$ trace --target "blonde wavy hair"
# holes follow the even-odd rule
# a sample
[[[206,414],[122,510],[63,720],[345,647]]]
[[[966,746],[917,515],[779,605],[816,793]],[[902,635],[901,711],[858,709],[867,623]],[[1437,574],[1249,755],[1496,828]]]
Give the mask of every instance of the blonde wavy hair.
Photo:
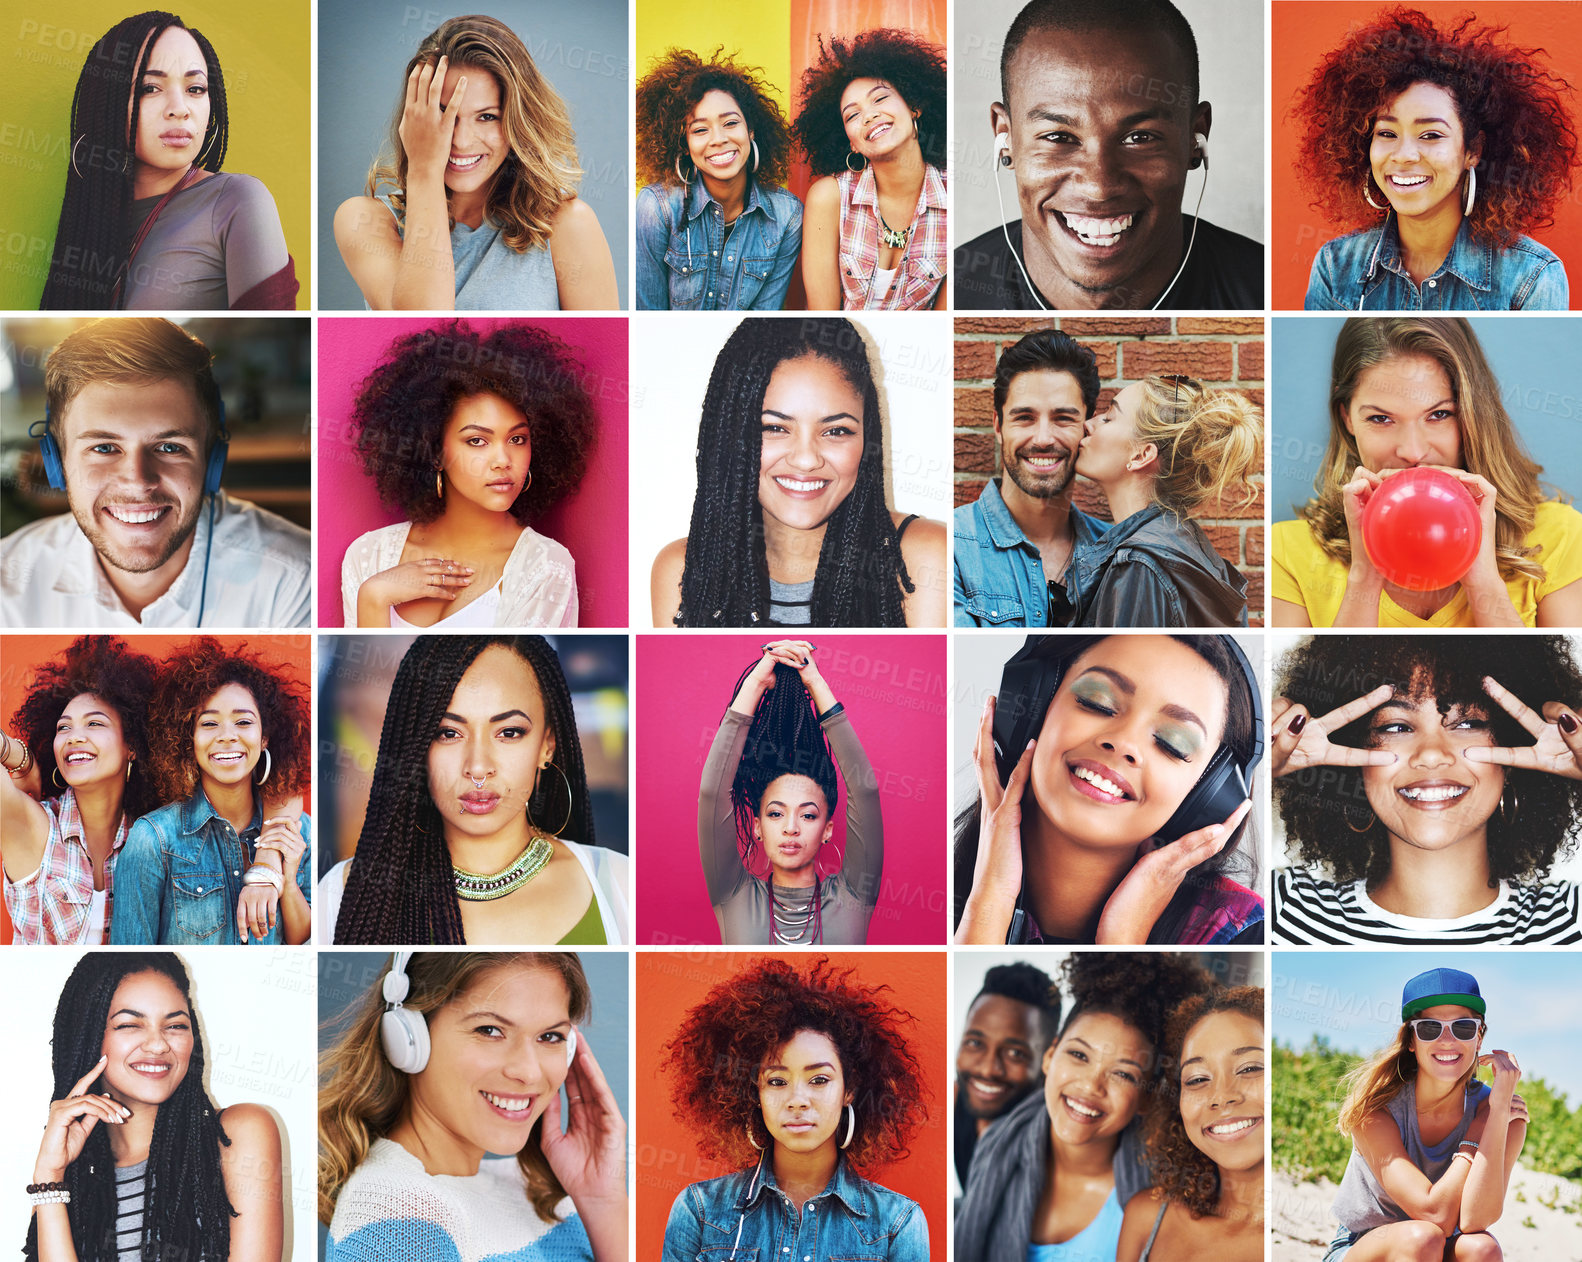
[[[1541,549],[1524,545],[1533,528],[1537,505],[1546,498],[1538,480],[1543,468],[1529,456],[1502,401],[1501,390],[1469,322],[1464,317],[1355,317],[1345,320],[1337,339],[1332,363],[1329,441],[1314,484],[1315,497],[1297,511],[1327,556],[1348,567],[1351,559],[1342,488],[1362,462],[1356,440],[1344,423],[1362,373],[1380,363],[1404,355],[1427,355],[1446,371],[1457,406],[1464,469],[1488,480],[1496,488],[1496,552],[1500,574],[1507,582],[1520,576],[1542,582],[1546,569],[1534,558]]]
[[[474,67],[489,72],[501,86],[503,126],[511,152],[491,183],[486,210],[487,217],[502,226],[505,242],[518,253],[547,244],[552,220],[564,202],[574,196],[582,174],[568,111],[563,99],[540,73],[522,40],[504,24],[488,16],[472,15],[449,19],[421,42],[402,75],[403,93],[392,120],[389,147],[393,154],[381,153],[370,170],[367,186],[368,196],[390,187],[389,199],[401,217],[405,212],[408,159],[398,131],[405,107],[404,86],[415,67],[447,58],[450,65]]]
[[[318,1217],[328,1225],[340,1192],[355,1169],[365,1160],[373,1141],[386,1136],[407,1111],[410,1076],[394,1068],[383,1052],[380,1029],[385,1007],[381,981],[393,961],[393,954],[378,980],[361,999],[352,1022],[338,1040],[319,1056]],[[404,1006],[427,1017],[475,984],[486,972],[512,967],[553,972],[567,985],[569,1015],[574,1024],[584,1022],[590,1007],[590,990],[579,958],[569,953],[421,952],[412,955],[406,970],[410,987]],[[517,1156],[535,1213],[546,1223],[558,1221],[553,1210],[566,1193],[541,1150],[541,1121]]]
[[[1250,479],[1263,471],[1263,411],[1238,391],[1208,389],[1193,378],[1153,375],[1139,382],[1143,392],[1133,427],[1139,441],[1157,446],[1159,471],[1153,493],[1160,504],[1183,516],[1216,497],[1228,497],[1235,487],[1242,506],[1255,500],[1259,489]]]
[[[1344,1136],[1352,1137],[1368,1117],[1384,1109],[1393,1098],[1413,1084],[1418,1073],[1412,1027],[1404,1021],[1389,1046],[1347,1073],[1341,1080],[1345,1093],[1339,1112],[1337,1127]],[[1458,1085],[1469,1095],[1479,1086],[1474,1075],[1477,1066],[1475,1058]]]

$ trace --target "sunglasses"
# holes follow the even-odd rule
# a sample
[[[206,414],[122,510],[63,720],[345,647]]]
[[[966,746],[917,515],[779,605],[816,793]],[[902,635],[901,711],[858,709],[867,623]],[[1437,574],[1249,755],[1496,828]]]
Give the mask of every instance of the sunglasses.
[[[1437,1019],[1422,1018],[1408,1021],[1418,1040],[1431,1043],[1438,1040],[1447,1024],[1454,1039],[1464,1042],[1475,1040],[1482,1027],[1482,1022],[1475,1018],[1458,1018],[1447,1023]]]
[[[1173,411],[1179,411],[1181,388],[1185,386],[1191,391],[1202,392],[1204,388],[1198,380],[1183,374],[1165,373],[1159,375],[1160,379],[1172,385],[1174,389],[1174,396],[1172,406]]]

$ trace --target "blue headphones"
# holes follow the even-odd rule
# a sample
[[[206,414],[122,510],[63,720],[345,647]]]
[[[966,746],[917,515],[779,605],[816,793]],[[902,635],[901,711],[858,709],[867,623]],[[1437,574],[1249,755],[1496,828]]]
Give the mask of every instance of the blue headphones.
[[[993,720],[996,767],[1002,784],[1006,783],[1027,744],[1039,731],[1068,665],[1105,635],[1045,635],[1030,635],[1004,667]],[[1251,793],[1251,778],[1265,751],[1264,720],[1257,676],[1248,658],[1232,636],[1219,636],[1244,676],[1253,720],[1251,754],[1244,761],[1223,741],[1188,794],[1157,835],[1164,842],[1174,841],[1192,831],[1223,822]],[[1006,942],[1021,942],[1027,930],[1026,915],[1019,895]]]
[[[54,490],[63,491],[67,490],[63,459],[59,446],[51,432],[51,415],[47,409],[45,418],[31,423],[28,434],[38,440],[40,456],[49,486]],[[203,495],[211,496],[219,491],[228,454],[229,435],[226,425],[224,402],[222,398],[219,402],[217,431],[206,462]]]

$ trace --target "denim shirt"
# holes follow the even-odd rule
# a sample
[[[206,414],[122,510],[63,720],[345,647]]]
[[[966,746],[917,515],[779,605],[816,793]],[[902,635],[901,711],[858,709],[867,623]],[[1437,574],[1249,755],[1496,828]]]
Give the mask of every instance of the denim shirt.
[[[776,1183],[768,1156],[757,1167],[690,1185],[675,1199],[666,1228],[661,1262],[832,1262],[928,1262],[929,1238],[926,1217],[917,1202],[854,1174],[842,1156],[825,1190],[805,1203],[800,1216]]]
[[[723,210],[699,177],[682,189],[672,185],[648,185],[639,192],[636,204],[637,273],[637,310],[781,310],[799,253],[803,210],[801,202],[786,190],[749,180],[746,203],[726,241]]]
[[[1039,548],[1028,540],[1002,499],[998,481],[988,482],[976,503],[956,508],[954,518],[954,621],[956,626],[1016,626],[1039,627],[1050,626],[1050,598]],[[1072,507],[1071,514],[1074,543],[1073,551],[1101,542],[1107,524]],[[1081,607],[1081,592],[1072,588],[1078,573],[1068,566],[1065,589],[1074,610]]]
[[[1568,310],[1568,284],[1563,264],[1551,250],[1523,235],[1507,250],[1474,240],[1464,218],[1451,249],[1436,271],[1419,286],[1410,276],[1402,260],[1396,219],[1392,210],[1379,227],[1345,235],[1323,244],[1314,261],[1304,305],[1307,310],[1467,311]]]
[[[187,801],[166,805],[134,823],[116,869],[116,890],[110,940],[115,945],[149,944],[190,945],[240,944],[235,917],[245,870],[253,862],[254,846],[262,827],[262,805],[256,799],[253,821],[239,838],[230,823],[216,813],[200,786]],[[309,902],[312,870],[310,815],[299,817],[303,838],[308,844],[296,871],[296,884]],[[248,944],[281,945],[284,920],[278,913],[275,924],[261,943],[249,933]]]

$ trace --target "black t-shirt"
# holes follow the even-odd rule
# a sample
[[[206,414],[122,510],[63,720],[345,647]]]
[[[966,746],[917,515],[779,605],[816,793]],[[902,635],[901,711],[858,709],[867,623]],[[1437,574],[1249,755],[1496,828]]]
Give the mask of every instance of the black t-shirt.
[[[1264,306],[1264,247],[1252,239],[1199,220],[1197,234],[1186,268],[1160,304],[1159,310],[1244,310],[1261,312]],[[958,247],[954,254],[955,282],[953,299],[958,310],[1036,310],[1041,298],[1045,307],[1057,309],[1045,294],[1035,295],[1007,247],[1005,231],[997,227]],[[1006,226],[1012,246],[1025,263],[1022,222],[1018,220]],[[1184,241],[1191,239],[1193,216],[1183,214]]]

